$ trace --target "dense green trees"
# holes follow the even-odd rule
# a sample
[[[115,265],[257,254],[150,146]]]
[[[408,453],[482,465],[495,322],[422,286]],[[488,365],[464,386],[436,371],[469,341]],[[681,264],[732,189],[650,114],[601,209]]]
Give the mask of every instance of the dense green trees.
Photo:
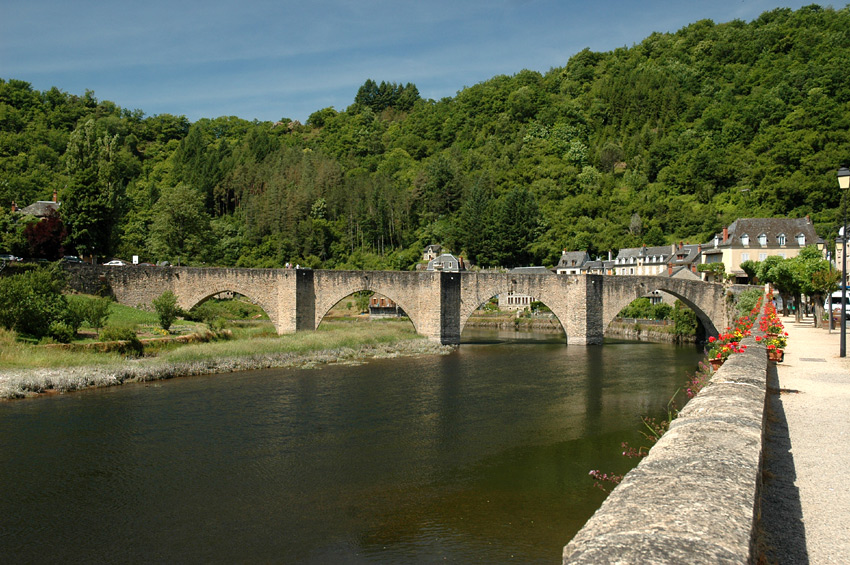
[[[562,248],[587,249],[594,257],[625,246],[704,241],[737,217],[810,215],[824,238],[835,235],[839,197],[833,171],[847,159],[850,131],[850,95],[842,73],[850,61],[850,10],[813,7],[771,10],[752,22],[696,22],[672,34],[655,33],[637,45],[600,54],[585,50],[544,74],[527,70],[481,82],[442,100],[422,100],[415,85],[365,80],[347,110],[317,109],[305,125],[285,119],[273,124],[222,117],[189,123],[183,116],[145,116],[96,99],[91,91],[77,97],[54,89],[39,93],[20,80],[0,80],[0,208],[28,204],[60,191],[67,252],[136,255],[147,261],[176,259],[196,263],[278,268],[287,262],[330,268],[412,268],[424,245],[437,242],[480,265],[554,264]],[[18,221],[0,211],[1,250],[24,253],[29,245]]]

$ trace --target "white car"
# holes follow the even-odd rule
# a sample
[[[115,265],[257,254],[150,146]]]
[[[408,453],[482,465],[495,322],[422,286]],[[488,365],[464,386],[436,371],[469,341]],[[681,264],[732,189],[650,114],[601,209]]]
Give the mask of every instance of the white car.
[[[115,259],[108,262],[104,263],[105,266],[126,266],[128,263],[124,261],[116,259]]]

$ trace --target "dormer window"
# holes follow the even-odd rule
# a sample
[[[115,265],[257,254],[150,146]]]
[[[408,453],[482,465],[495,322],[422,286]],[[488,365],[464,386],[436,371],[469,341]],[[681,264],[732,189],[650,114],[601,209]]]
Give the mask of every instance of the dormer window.
[[[804,234],[801,233],[796,236],[796,240],[797,242],[801,247],[806,245],[806,238]]]
[[[784,233],[782,233],[777,236],[777,241],[780,246],[782,246],[786,245],[786,237]]]
[[[742,245],[747,246],[749,245],[749,235],[747,234],[743,234],[740,239]]]
[[[763,246],[767,244],[767,235],[763,233],[758,235],[758,243]]]

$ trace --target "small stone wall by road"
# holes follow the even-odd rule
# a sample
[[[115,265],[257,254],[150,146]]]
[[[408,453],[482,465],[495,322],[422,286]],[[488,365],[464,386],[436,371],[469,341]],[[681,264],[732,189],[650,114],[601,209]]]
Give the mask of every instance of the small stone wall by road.
[[[688,403],[650,452],[611,493],[601,507],[564,549],[563,564],[682,564],[751,563],[756,559],[755,534],[761,488],[761,460],[768,362],[765,347],[746,337],[747,351],[732,355],[697,396]]]

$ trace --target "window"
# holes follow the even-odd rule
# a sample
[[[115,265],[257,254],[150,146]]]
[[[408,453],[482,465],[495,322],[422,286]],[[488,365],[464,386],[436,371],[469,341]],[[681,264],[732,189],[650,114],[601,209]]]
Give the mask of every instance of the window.
[[[777,236],[777,241],[780,246],[782,246],[786,245],[786,237],[784,233],[782,233]]]
[[[749,253],[742,253],[741,256],[741,261],[742,263],[745,262],[749,260]]]
[[[749,244],[749,235],[747,234],[743,234],[740,239],[741,239],[741,244],[745,246],[748,246]]]
[[[766,253],[759,253],[759,261],[763,261],[766,259],[767,255]]]
[[[767,244],[767,235],[763,233],[758,235],[758,243],[763,246]]]
[[[805,246],[806,244],[806,238],[804,234],[800,233],[796,237],[797,244],[801,246]]]

